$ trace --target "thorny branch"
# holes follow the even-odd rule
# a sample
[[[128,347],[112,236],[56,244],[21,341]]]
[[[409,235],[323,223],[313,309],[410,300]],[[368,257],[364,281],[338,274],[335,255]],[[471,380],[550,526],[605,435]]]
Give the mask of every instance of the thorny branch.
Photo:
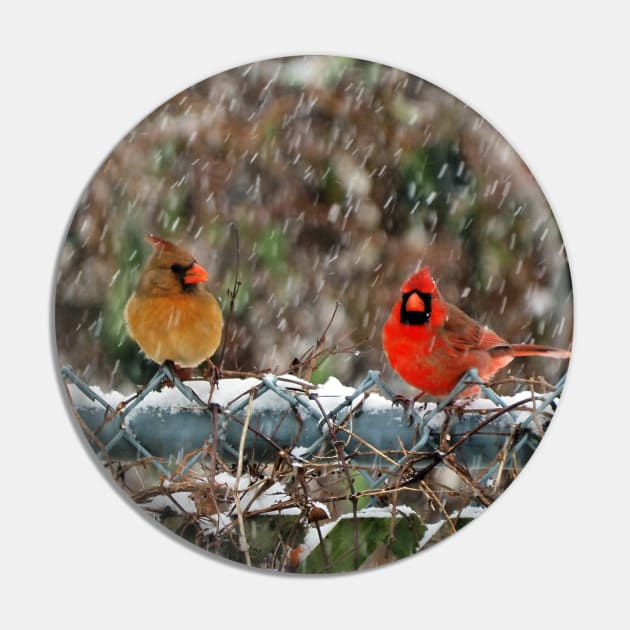
[[[240,244],[238,230],[235,224],[231,222],[230,227],[235,239],[235,254],[236,258],[235,265],[235,274],[234,283],[232,289],[228,289],[229,305],[228,313],[224,325],[223,340],[218,361],[218,368],[220,373],[223,369],[226,347],[235,307],[235,302],[242,283],[240,277]]]
[[[334,355],[348,353],[358,353],[361,345],[367,343],[367,340],[346,346],[340,346],[339,342],[351,335],[353,331],[349,331],[340,337],[340,339],[327,346],[327,337],[338,310],[340,304],[337,300],[335,307],[331,316],[321,335],[319,336],[314,345],[307,349],[300,358],[294,358],[288,371],[307,381],[311,379],[313,372],[317,370],[322,365],[325,360]]]
[[[300,394],[314,402],[326,430],[320,447],[306,461],[292,454],[291,448],[276,441],[273,432],[253,425],[253,401],[262,390],[262,383],[248,389],[223,408],[195,397],[195,404],[203,405],[212,419],[211,433],[203,446],[188,453],[179,454],[176,463],[148,456],[126,465],[105,458],[114,478],[125,487],[135,501],[182,532],[192,529],[196,543],[218,550],[232,544],[247,564],[260,564],[261,560],[253,557],[246,522],[269,514],[281,515],[285,509],[298,508],[301,517],[283,532],[278,529],[269,562],[283,567],[290,565],[305,528],[310,527],[316,532],[324,566],[332,568],[333,561],[326,551],[322,521],[328,517],[320,508],[313,508],[316,501],[329,507],[332,520],[350,510],[353,526],[348,550],[357,569],[360,565],[359,554],[361,543],[358,514],[359,499],[367,504],[386,505],[392,509],[389,543],[393,542],[398,505],[411,503],[421,516],[426,502],[426,518],[441,518],[451,532],[457,529],[453,511],[472,503],[488,507],[496,497],[509,465],[518,465],[513,452],[524,431],[518,424],[505,434],[503,445],[488,469],[472,471],[458,452],[471,438],[504,414],[520,409],[533,410],[533,424],[542,432],[541,420],[547,413],[543,410],[535,411],[537,401],[545,397],[535,393],[533,381],[526,380],[531,397],[494,410],[474,410],[483,419],[452,443],[450,423],[454,417],[469,412],[461,407],[447,407],[445,421],[435,435],[435,441],[417,450],[406,450],[400,438],[397,450],[384,450],[353,431],[353,417],[362,413],[363,399],[355,406],[349,404],[340,421],[325,410],[312,386],[281,375],[275,381],[293,396]],[[220,423],[234,421],[242,426],[236,466],[228,464],[217,453]],[[318,359],[339,350],[338,346],[326,347],[326,339],[335,313],[313,347],[302,358],[298,367],[312,373]],[[246,437],[250,433],[277,453],[274,463],[257,462],[246,448]],[[451,470],[460,482],[459,488],[446,486],[431,474],[437,467]],[[125,407],[137,398],[135,394],[113,409],[106,410],[104,423],[125,415]],[[148,474],[156,461],[173,472],[170,477],[161,474],[157,485]],[[287,493],[270,503],[259,501],[275,483]],[[492,467],[495,485],[490,491],[478,481]],[[215,480],[220,471],[234,476],[233,490]],[[82,428],[102,451],[106,447],[76,414]],[[373,487],[355,484],[363,473],[379,482]],[[172,505],[171,509],[146,502],[163,495]],[[354,457],[369,455],[380,464],[359,464]],[[191,502],[179,500],[179,493],[187,493],[197,510],[185,512]],[[223,372],[224,376],[236,377],[253,376],[253,373]],[[305,422],[295,406],[291,411],[300,423]],[[247,470],[248,487],[239,490]],[[235,403],[242,411],[236,414],[229,408]],[[353,451],[346,450],[351,439],[355,445]],[[135,489],[139,479],[144,486]],[[248,499],[245,504],[242,499],[246,491]]]
[[[249,546],[246,537],[243,516],[240,499],[240,483],[243,471],[243,462],[246,438],[250,420],[253,400],[253,395],[251,392],[241,434],[241,438],[239,447],[237,468],[235,480],[234,499],[239,524],[240,536],[241,540],[240,545],[244,555],[247,566],[251,566],[251,560],[249,552]]]

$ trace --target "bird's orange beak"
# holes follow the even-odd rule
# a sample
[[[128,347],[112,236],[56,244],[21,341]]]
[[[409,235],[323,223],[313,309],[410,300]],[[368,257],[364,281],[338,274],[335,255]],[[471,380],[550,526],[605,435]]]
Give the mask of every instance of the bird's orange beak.
[[[208,275],[206,271],[202,266],[197,263],[194,263],[191,268],[187,271],[183,277],[184,284],[192,284],[203,283],[208,281]]]
[[[412,293],[409,297],[406,303],[406,310],[408,311],[425,312],[425,306],[423,301],[417,293]]]

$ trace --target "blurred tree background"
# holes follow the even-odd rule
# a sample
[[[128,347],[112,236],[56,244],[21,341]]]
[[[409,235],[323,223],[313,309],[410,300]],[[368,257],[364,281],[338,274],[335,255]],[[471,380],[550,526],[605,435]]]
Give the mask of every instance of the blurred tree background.
[[[566,254],[554,217],[531,172],[505,140],[483,118],[454,97],[424,80],[379,64],[343,58],[317,56],[269,60],[233,69],[196,84],[167,101],[130,131],[105,160],[81,196],[59,258],[55,321],[60,363],[71,364],[86,381],[128,392],[149,379],[155,368],[126,334],[122,311],[150,249],[143,236],[151,232],[186,246],[210,273],[209,285],[227,313],[237,262],[233,223],[239,234],[241,285],[226,343],[224,368],[284,370],[317,341],[340,303],[326,339],[359,350],[330,356],[312,376],[317,383],[332,374],[352,386],[370,369],[379,369],[402,394],[412,391],[390,371],[381,348],[381,328],[405,278],[421,263],[429,264],[444,296],[512,342],[533,342],[569,347],[572,333],[572,292]],[[529,358],[511,363],[511,375],[541,374],[554,382],[566,364]]]

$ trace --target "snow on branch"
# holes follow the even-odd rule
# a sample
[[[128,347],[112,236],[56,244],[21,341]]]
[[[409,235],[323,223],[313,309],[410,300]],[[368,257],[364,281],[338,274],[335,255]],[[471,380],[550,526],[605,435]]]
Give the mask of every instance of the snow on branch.
[[[103,457],[123,461],[134,460],[140,455],[171,460],[213,444],[220,456],[230,461],[236,461],[248,399],[252,396],[251,416],[244,448],[251,460],[271,462],[281,453],[300,459],[309,460],[333,430],[355,462],[384,465],[396,461],[399,454],[434,445],[447,434],[449,441],[466,438],[458,447],[464,456],[469,453],[486,462],[491,462],[515,428],[527,437],[530,448],[535,448],[563,385],[543,394],[526,391],[502,399],[485,387],[486,398],[475,399],[455,414],[446,412],[451,396],[439,405],[433,402],[417,403],[411,407],[391,403],[395,397],[376,372],[370,372],[357,388],[347,387],[331,376],[324,384],[316,386],[292,375],[264,375],[260,378],[222,379],[215,385],[206,380],[181,381],[166,368],[162,368],[142,392],[128,398],[117,392],[104,392],[81,381],[67,366],[63,371],[71,399],[92,447]],[[476,378],[474,373],[462,378],[462,384]]]
[[[76,418],[92,449],[138,504],[166,524],[194,532],[193,543],[256,566],[268,560],[256,556],[256,550],[276,548],[279,526],[286,545],[278,561],[285,570],[324,571],[362,566],[377,547],[350,544],[351,556],[338,556],[337,538],[344,550],[358,535],[379,542],[401,558],[450,534],[488,506],[514,478],[535,450],[552,416],[564,383],[553,386],[537,380],[522,382],[528,386],[515,395],[501,397],[480,381],[474,371],[465,375],[449,397],[439,403],[402,401],[372,370],[356,388],[345,386],[333,377],[316,386],[292,374],[182,381],[167,367],[162,367],[145,387],[130,397],[86,384],[67,365],[62,372]],[[471,381],[481,385],[482,397],[466,404],[452,402]],[[273,516],[283,519],[268,531],[259,519]],[[312,555],[314,545],[321,553]]]

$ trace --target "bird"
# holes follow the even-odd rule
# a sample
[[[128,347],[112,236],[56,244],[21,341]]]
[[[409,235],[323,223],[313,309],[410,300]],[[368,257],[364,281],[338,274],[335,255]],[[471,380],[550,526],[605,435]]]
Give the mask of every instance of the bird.
[[[447,396],[469,369],[476,368],[481,381],[487,382],[501,369],[508,365],[515,357],[542,356],[558,359],[568,359],[571,351],[545,346],[530,344],[510,343],[489,328],[480,324],[455,305],[446,301],[439,291],[428,267],[424,266],[410,276],[401,287],[401,295],[394,305],[382,329],[382,345],[388,361],[394,371],[411,386],[431,396],[439,398]],[[466,388],[460,393],[460,398],[474,398],[480,391],[478,384]]]
[[[145,239],[153,246],[153,250],[142,271],[137,285],[127,302],[124,311],[124,317],[129,335],[140,347],[146,357],[160,365],[171,362],[176,369],[195,367],[212,356],[220,344],[223,325],[223,316],[217,300],[203,285],[208,279],[208,273],[185,248],[150,233]],[[182,370],[186,375],[191,370]]]

